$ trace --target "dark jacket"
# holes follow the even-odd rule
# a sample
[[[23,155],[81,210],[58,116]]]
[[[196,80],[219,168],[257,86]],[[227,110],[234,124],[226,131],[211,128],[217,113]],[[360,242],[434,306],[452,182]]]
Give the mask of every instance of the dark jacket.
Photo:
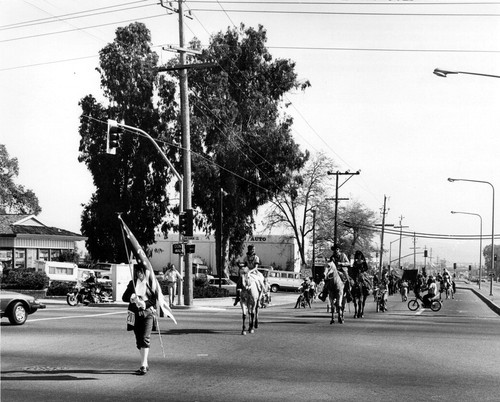
[[[148,284],[146,294],[148,298],[145,303],[146,305],[146,310],[139,309],[135,303],[130,302],[131,297],[135,292],[133,281],[130,281],[127,286],[127,288],[122,296],[122,301],[129,303],[128,307],[128,311],[132,312],[138,317],[144,316],[146,314],[145,311],[150,311],[154,309],[156,305],[157,301],[156,295],[152,291]],[[134,328],[128,325],[126,330],[131,330]]]

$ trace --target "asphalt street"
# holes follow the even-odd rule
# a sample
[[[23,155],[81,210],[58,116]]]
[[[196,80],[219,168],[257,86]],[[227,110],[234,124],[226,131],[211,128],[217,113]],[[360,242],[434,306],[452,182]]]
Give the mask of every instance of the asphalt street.
[[[2,320],[1,401],[114,401],[129,400],[174,401],[310,401],[332,400],[351,401],[452,400],[456,401],[499,400],[498,380],[500,376],[500,317],[470,289],[459,289],[454,300],[444,300],[442,311],[419,310],[411,313],[397,294],[389,298],[389,312],[376,314],[373,298],[369,296],[364,319],[353,319],[352,306],[346,309],[346,323],[330,325],[325,303],[315,302],[311,309],[293,309],[297,293],[273,295],[273,304],[260,312],[260,326],[254,335],[241,336],[241,309],[232,306],[232,298],[214,301],[197,300],[194,308],[175,308],[177,325],[166,319],[161,320],[161,339],[165,353],[164,358],[158,334],[154,337],[150,358],[151,371],[144,377],[134,376],[139,360],[132,334],[125,331],[125,307],[121,305],[94,307],[71,307],[59,301],[48,301],[48,307],[29,317],[25,325],[17,328]]]

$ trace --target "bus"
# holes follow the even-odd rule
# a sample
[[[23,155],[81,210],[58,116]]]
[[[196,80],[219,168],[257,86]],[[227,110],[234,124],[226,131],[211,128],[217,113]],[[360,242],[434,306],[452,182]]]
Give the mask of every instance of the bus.
[[[271,291],[275,293],[281,290],[297,290],[301,285],[303,281],[299,272],[283,271],[271,269],[263,268],[258,268],[258,271],[262,273],[265,278],[267,278]]]

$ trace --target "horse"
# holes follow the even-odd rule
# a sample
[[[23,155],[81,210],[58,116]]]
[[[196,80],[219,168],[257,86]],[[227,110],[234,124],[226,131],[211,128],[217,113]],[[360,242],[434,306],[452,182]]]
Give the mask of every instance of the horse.
[[[329,263],[326,269],[327,273],[326,278],[328,279],[325,284],[325,288],[328,293],[329,302],[331,313],[331,319],[330,324],[333,324],[335,321],[335,311],[337,311],[338,317],[338,322],[343,324],[344,320],[344,311],[346,302],[345,297],[345,289],[344,284],[334,263]]]
[[[451,298],[454,299],[454,290],[452,284],[448,281],[444,280],[440,282],[440,299],[441,297],[441,293],[444,292],[447,300],[449,298],[451,294]]]
[[[242,311],[242,320],[243,322],[241,335],[246,335],[246,319],[248,315],[249,334],[254,334],[254,328],[258,329],[258,313],[263,292],[264,286],[264,278],[262,274],[256,270],[249,272],[248,269],[241,272],[242,286],[240,297],[240,303]]]
[[[354,282],[352,286],[351,292],[354,304],[354,318],[362,318],[364,314],[364,309],[367,297],[370,293],[371,289],[371,285],[370,280],[366,272],[361,272],[355,278]]]

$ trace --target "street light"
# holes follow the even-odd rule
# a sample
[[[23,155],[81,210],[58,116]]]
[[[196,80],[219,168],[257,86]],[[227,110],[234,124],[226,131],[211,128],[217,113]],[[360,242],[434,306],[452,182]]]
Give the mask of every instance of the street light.
[[[480,245],[479,264],[479,289],[481,289],[481,276],[482,256],[482,216],[476,213],[465,212],[455,211],[451,211],[451,214],[460,214],[473,215],[479,217],[480,221]]]
[[[492,190],[492,230],[491,241],[492,243],[491,248],[492,246],[491,255],[491,266],[492,274],[494,271],[494,254],[495,256],[494,249],[494,224],[495,202],[495,191],[494,187],[490,182],[478,180],[464,179],[458,179],[448,178],[448,182],[462,181],[480,183],[487,184],[491,186]],[[492,291],[493,285],[492,280],[492,276],[490,279],[490,296],[494,295],[493,294]]]
[[[463,74],[481,76],[497,78],[500,78],[500,76],[496,75],[487,74],[471,72],[445,70],[437,68],[432,72],[437,76],[446,78],[448,74]]]

